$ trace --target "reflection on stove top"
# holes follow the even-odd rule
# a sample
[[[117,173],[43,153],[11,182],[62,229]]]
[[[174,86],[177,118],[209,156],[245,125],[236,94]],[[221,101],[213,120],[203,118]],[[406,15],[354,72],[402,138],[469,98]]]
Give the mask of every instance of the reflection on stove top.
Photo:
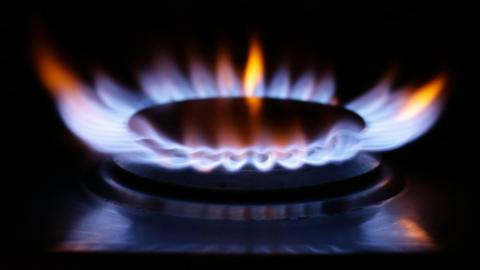
[[[347,215],[305,219],[270,221],[224,221],[169,217],[138,209],[125,210],[120,206],[94,198],[90,200],[68,205],[69,211],[75,211],[78,218],[66,231],[63,239],[53,246],[53,251],[104,251],[180,253],[195,254],[199,253],[214,254],[310,254],[372,252],[411,252],[436,250],[437,246],[418,221],[407,189],[399,196],[377,207],[376,211],[354,211]]]

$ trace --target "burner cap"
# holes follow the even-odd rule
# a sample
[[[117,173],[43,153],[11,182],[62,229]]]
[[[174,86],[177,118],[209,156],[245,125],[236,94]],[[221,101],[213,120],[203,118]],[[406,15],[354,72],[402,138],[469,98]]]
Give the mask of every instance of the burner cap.
[[[336,129],[357,132],[365,128],[365,123],[360,116],[342,107],[303,101],[253,97],[251,98],[215,98],[190,100],[160,105],[147,108],[136,113],[129,121],[130,129],[148,140],[154,140],[150,133],[151,129],[174,142],[192,147],[208,147],[213,149],[224,148],[241,149],[252,146],[269,148],[274,146],[282,148],[300,143],[308,144],[317,141],[323,141]],[[150,127],[146,130],[145,123]],[[155,143],[150,142],[153,148]]]

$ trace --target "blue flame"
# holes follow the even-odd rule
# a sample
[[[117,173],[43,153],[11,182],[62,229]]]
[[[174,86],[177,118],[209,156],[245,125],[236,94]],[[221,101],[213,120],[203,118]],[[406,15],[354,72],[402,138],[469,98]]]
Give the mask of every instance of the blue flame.
[[[208,171],[220,166],[230,171],[238,170],[249,163],[259,170],[266,171],[277,165],[290,169],[296,169],[305,164],[320,165],[332,162],[340,162],[351,158],[362,151],[383,151],[393,149],[412,141],[426,132],[436,122],[441,110],[441,99],[435,96],[431,101],[416,106],[415,111],[404,117],[399,117],[414,101],[415,89],[410,88],[393,91],[387,78],[365,94],[343,106],[364,118],[368,127],[361,131],[354,131],[342,127],[340,123],[330,131],[328,135],[308,143],[300,140],[285,147],[270,145],[255,145],[234,149],[225,147],[211,148],[201,145],[194,145],[175,142],[155,131],[147,122],[141,123],[143,131],[141,136],[129,129],[128,122],[137,111],[152,106],[188,100],[211,98],[224,98],[245,96],[242,85],[231,62],[225,61],[215,75],[198,60],[191,65],[189,76],[185,76],[171,61],[160,61],[153,69],[142,72],[139,79],[142,89],[140,94],[123,87],[104,75],[98,75],[93,89],[82,84],[80,91],[57,91],[56,96],[60,113],[67,126],[79,137],[97,151],[113,155],[120,155],[134,162],[150,163],[169,168],[179,168],[192,167],[201,171]],[[334,104],[335,84],[333,74],[327,74],[318,80],[309,70],[292,82],[287,68],[280,68],[269,82],[260,81],[254,92],[254,96],[329,104]]]

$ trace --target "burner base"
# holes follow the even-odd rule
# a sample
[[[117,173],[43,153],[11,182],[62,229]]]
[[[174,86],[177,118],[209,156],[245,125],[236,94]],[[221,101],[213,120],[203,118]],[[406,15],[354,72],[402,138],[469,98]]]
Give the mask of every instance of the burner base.
[[[311,218],[351,212],[358,210],[372,209],[396,195],[404,188],[404,182],[400,177],[394,176],[387,165],[380,163],[369,171],[334,181],[325,181],[319,176],[320,181],[314,186],[311,180],[308,185],[281,188],[243,189],[194,187],[183,185],[176,185],[171,182],[157,181],[136,175],[127,171],[112,161],[104,163],[97,177],[88,177],[87,185],[92,192],[122,207],[131,207],[144,209],[166,215],[181,217],[223,220],[269,220]],[[291,174],[291,181],[313,175],[311,171],[302,169],[295,171],[286,171],[285,174]],[[164,177],[171,177],[176,172],[168,171]],[[186,173],[179,171],[178,177]],[[317,170],[325,169],[318,166]]]

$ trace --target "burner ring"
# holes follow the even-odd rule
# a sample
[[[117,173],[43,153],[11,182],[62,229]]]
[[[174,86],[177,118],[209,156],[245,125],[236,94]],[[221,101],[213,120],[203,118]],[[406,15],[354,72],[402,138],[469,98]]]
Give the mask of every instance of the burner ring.
[[[221,168],[217,168],[210,172],[206,173],[200,172],[190,168],[179,170],[173,170],[167,169],[148,163],[136,162],[122,156],[118,156],[113,159],[112,165],[119,179],[133,179],[130,184],[135,185],[141,182],[154,188],[157,184],[163,184],[188,188],[216,191],[234,191],[251,193],[253,191],[272,191],[284,189],[306,188],[351,178],[376,170],[381,166],[381,161],[377,158],[368,154],[362,153],[350,160],[336,163],[331,163],[321,166],[305,166],[300,169],[294,170],[286,169],[280,166],[276,166],[267,172],[259,171],[252,166],[246,166],[239,171],[231,172]]]
[[[304,165],[320,166],[333,162],[350,159],[358,153],[361,134],[367,124],[361,116],[340,106],[296,100],[252,97],[246,98],[212,98],[188,100],[147,107],[131,115],[127,123],[127,128],[135,137],[136,144],[141,147],[141,151],[128,153],[125,158],[155,164],[165,168],[194,168],[199,171],[208,172],[218,167],[222,167],[230,171],[237,171],[246,166],[252,165],[261,171],[267,171],[278,165],[290,169],[297,169]]]
[[[215,98],[188,100],[148,107],[135,113],[130,119],[128,123],[130,130],[146,138],[151,137],[152,130],[173,142],[184,145],[193,144],[188,147],[197,148],[207,147],[213,149],[226,148],[243,149],[257,144],[269,147],[276,146],[284,148],[299,141],[297,132],[301,132],[301,140],[308,144],[326,138],[336,128],[353,132],[359,132],[365,128],[366,124],[362,117],[353,112],[342,107],[310,102],[269,98],[251,98]]]
[[[169,182],[153,181],[127,171],[112,161],[108,161],[102,167],[97,177],[88,178],[87,185],[94,193],[122,207],[146,209],[161,214],[182,217],[224,220],[275,220],[282,219],[311,218],[351,212],[355,210],[369,210],[398,194],[404,188],[404,181],[399,177],[393,175],[389,167],[382,163],[368,171],[333,181],[321,181],[314,185],[310,181],[309,185],[292,187],[249,190],[245,189],[224,189],[176,185]],[[291,171],[295,179],[300,179],[307,169]],[[181,171],[165,171],[171,178],[175,173],[184,174],[189,172]],[[309,168],[317,171],[323,167]],[[257,177],[263,173],[256,173]],[[235,176],[231,173],[230,178]]]

